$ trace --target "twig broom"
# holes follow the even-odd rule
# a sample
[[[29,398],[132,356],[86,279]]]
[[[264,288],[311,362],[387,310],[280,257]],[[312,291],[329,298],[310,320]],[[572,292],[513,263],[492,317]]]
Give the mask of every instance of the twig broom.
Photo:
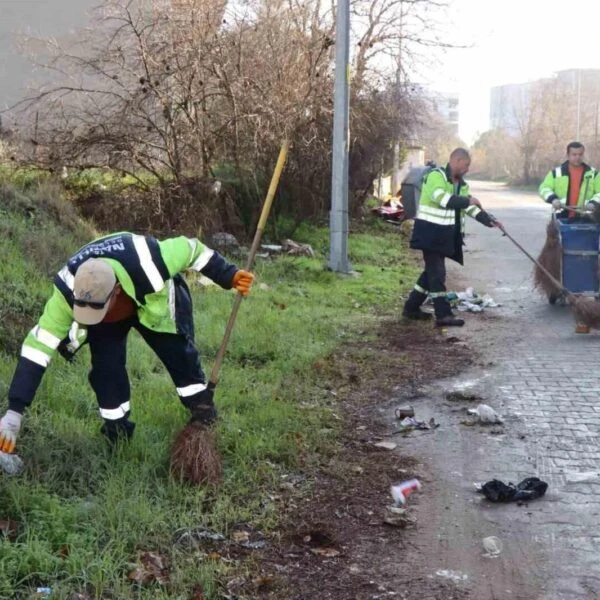
[[[196,422],[191,422],[177,435],[171,451],[170,468],[172,475],[178,479],[195,485],[210,484],[218,484],[222,476],[222,459],[217,447],[215,432],[210,428]],[[282,144],[251,247],[245,267],[249,272],[252,268],[273,201],[287,156],[289,148],[289,141],[285,139]],[[235,297],[231,313],[226,326],[224,336],[214,362],[208,382],[208,389],[212,395],[219,380],[219,374],[225,353],[236,319],[243,296],[238,292]]]
[[[541,264],[514,239],[502,225],[501,229],[504,235],[535,264],[537,268],[541,270],[548,279],[557,289],[565,294],[568,302],[572,307],[575,318],[577,324],[585,325],[591,328],[600,328],[600,303],[594,298],[582,296],[574,294],[567,289]]]

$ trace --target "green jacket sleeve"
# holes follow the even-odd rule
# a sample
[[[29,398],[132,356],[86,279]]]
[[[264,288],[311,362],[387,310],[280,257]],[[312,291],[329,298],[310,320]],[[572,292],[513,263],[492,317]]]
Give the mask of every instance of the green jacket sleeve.
[[[545,202],[551,203],[553,200],[559,198],[555,192],[555,179],[553,171],[549,171],[541,183],[539,187],[539,194]]]
[[[232,281],[234,274],[239,270],[236,266],[228,262],[217,252],[207,247],[197,239],[181,236],[158,242],[162,256],[172,278],[173,276],[187,270],[194,270],[202,273],[224,288],[228,289],[232,288]]]
[[[22,413],[32,402],[46,369],[49,364],[56,349],[62,340],[68,336],[73,323],[73,317],[72,310],[59,290],[55,286],[52,295],[46,304],[43,313],[35,327],[29,332],[24,341],[21,350],[21,354],[9,390],[8,396],[10,409]]]

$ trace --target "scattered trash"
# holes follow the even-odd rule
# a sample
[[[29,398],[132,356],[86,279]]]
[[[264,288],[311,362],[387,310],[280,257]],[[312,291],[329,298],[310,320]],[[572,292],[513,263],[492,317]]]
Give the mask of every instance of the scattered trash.
[[[435,574],[440,577],[448,578],[456,582],[466,581],[468,579],[468,575],[457,571],[445,569],[438,569]]]
[[[397,446],[397,444],[392,442],[382,441],[374,444],[375,447],[381,448],[387,450],[394,450]]]
[[[415,413],[413,407],[409,405],[405,405],[395,409],[395,413],[396,419],[402,420],[407,417],[414,417]]]
[[[0,468],[5,474],[10,475],[17,475],[21,473],[23,469],[24,465],[23,460],[16,454],[12,453],[0,452]]]
[[[574,483],[594,481],[598,480],[600,474],[597,472],[569,472],[565,474],[566,481],[570,483]]]
[[[37,589],[36,587],[36,592],[29,598],[32,600],[36,600],[41,599],[50,598],[52,593],[52,588],[50,587],[38,587]]]
[[[483,546],[488,556],[493,557],[500,555],[503,549],[503,545],[500,539],[494,536],[490,536],[482,539]]]
[[[469,414],[477,416],[480,423],[485,424],[500,424],[503,422],[501,417],[496,412],[493,408],[486,404],[480,404],[474,409],[469,409],[468,412]]]
[[[447,292],[447,298],[452,307],[456,308],[456,310],[464,312],[482,312],[486,308],[496,308],[502,305],[498,303],[490,296],[488,295],[481,296],[475,292],[474,288],[470,287],[463,292]]]
[[[308,244],[304,244],[298,243],[290,239],[287,239],[282,242],[282,251],[289,255],[314,257],[315,253],[312,247]]]
[[[191,549],[196,549],[205,541],[210,541],[221,542],[226,540],[225,536],[219,533],[215,532],[203,527],[196,528],[175,531],[175,546]]]
[[[421,430],[430,430],[439,427],[439,423],[438,425],[433,417],[427,422],[418,420],[414,417],[406,417],[399,424],[401,429],[394,433],[402,433],[414,430],[414,429]]]
[[[416,519],[410,515],[408,509],[395,506],[387,506],[385,510],[383,521],[386,524],[397,527],[404,528],[416,525]]]
[[[524,501],[532,500],[543,496],[546,492],[548,484],[536,477],[531,477],[523,480],[516,486],[510,482],[506,484],[499,480],[494,479],[483,484],[477,491],[482,494],[492,502],[501,502]]]
[[[421,485],[418,479],[412,479],[391,485],[391,494],[396,505],[402,505],[406,504],[408,496],[421,489]]]

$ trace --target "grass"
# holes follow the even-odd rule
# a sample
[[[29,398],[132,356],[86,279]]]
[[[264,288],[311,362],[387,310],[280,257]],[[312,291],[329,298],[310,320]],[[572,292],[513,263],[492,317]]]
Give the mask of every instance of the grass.
[[[24,421],[18,448],[27,468],[19,478],[0,477],[0,518],[19,522],[17,534],[0,539],[0,598],[28,598],[37,586],[52,587],[52,599],[69,599],[73,593],[87,593],[91,598],[138,599],[186,598],[200,585],[207,600],[218,598],[218,583],[240,568],[174,546],[175,533],[185,528],[208,527],[229,536],[235,524],[248,523],[267,534],[278,525],[278,509],[272,498],[279,488],[281,474],[309,470],[335,450],[335,399],[321,388],[313,363],[349,340],[354,340],[376,326],[377,312],[398,312],[399,280],[408,288],[416,273],[398,230],[376,223],[350,235],[350,259],[359,276],[340,276],[323,269],[323,253],[328,247],[327,230],[304,227],[295,237],[316,247],[318,259],[284,257],[257,263],[257,283],[250,298],[244,300],[221,374],[216,400],[221,417],[217,435],[225,466],[225,479],[220,489],[194,489],[175,482],[168,475],[168,450],[175,434],[187,420],[164,368],[135,332],[130,335],[128,365],[132,386],[133,419],[138,425],[132,443],[110,454],[99,432],[100,424],[94,397],[86,379],[90,360],[86,347],[72,366],[56,356]],[[16,327],[33,326],[51,283],[47,271],[61,263],[80,242],[77,231],[52,219],[50,212],[35,208],[44,219],[32,220],[19,202],[2,202],[2,282],[10,282],[11,292],[3,292],[1,307],[23,305]],[[197,340],[207,373],[219,345],[234,295],[215,287],[202,287],[190,276],[195,301]],[[169,564],[169,583],[141,585],[128,577],[147,550],[164,557]],[[0,360],[0,386],[4,398],[16,363],[14,346]],[[49,258],[30,240],[43,239]]]

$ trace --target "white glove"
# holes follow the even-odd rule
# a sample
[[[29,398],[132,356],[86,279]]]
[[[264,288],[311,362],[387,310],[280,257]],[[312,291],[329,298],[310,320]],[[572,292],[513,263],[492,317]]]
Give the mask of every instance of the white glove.
[[[560,200],[561,199],[555,198],[552,202],[551,204],[554,210],[561,210],[563,207]]]
[[[13,453],[15,449],[18,434],[20,430],[22,418],[22,415],[12,410],[7,410],[7,411],[0,421],[0,451],[8,453]]]

